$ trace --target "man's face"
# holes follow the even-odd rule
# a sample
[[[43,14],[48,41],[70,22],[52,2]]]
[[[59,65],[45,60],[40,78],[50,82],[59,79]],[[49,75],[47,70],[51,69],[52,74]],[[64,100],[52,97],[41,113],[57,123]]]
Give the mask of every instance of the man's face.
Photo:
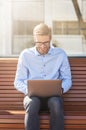
[[[50,41],[51,39],[49,35],[36,35],[34,36],[34,40],[36,47],[37,51],[42,55],[47,54],[49,50],[50,46]]]

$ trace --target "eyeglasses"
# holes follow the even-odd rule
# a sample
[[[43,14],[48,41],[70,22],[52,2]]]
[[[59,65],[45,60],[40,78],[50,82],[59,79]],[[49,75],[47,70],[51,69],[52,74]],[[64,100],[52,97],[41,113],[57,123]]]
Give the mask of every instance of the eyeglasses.
[[[47,41],[43,42],[35,42],[37,46],[41,46],[42,44],[45,45],[49,45],[50,41]]]

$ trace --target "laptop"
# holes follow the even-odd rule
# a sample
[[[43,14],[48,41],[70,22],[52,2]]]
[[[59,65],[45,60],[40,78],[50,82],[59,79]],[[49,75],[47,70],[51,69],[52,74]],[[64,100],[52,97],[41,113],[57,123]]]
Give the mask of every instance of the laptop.
[[[27,83],[28,91],[28,95],[29,97],[33,96],[44,97],[59,96],[63,95],[62,94],[62,90],[61,85],[62,81],[60,79],[58,80],[28,80]]]

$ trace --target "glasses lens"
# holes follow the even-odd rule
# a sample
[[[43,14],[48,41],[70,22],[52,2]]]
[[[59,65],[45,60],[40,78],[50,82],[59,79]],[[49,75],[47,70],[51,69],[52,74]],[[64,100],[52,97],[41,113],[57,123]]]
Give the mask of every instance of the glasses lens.
[[[39,46],[44,45],[49,45],[49,41],[45,41],[47,42],[37,42],[35,43]]]

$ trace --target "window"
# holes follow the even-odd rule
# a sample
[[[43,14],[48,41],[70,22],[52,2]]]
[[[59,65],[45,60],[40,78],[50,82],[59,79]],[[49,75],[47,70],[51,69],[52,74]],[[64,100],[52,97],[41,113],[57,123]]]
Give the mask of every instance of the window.
[[[32,31],[35,25],[36,25],[41,22],[45,22],[46,23],[50,26],[52,27],[52,34],[53,32],[52,40],[55,45],[65,50],[68,55],[86,55],[86,0],[1,0],[0,3],[0,56],[18,56],[23,49],[28,48],[34,46]]]
[[[44,4],[43,0],[30,0],[24,1],[26,0],[20,1],[15,0],[14,2],[13,0],[12,6],[13,4],[12,8],[13,6],[12,10],[13,10],[12,14],[13,12],[13,27],[12,25],[13,31],[13,39],[12,50],[12,54],[19,54],[24,48],[28,48],[33,46],[34,44],[32,35],[33,35],[32,29],[33,31],[34,26],[41,22],[44,22]]]
[[[53,0],[53,5],[52,3],[53,7],[52,15],[53,31],[53,40],[54,44],[55,44],[59,47],[64,49],[68,55],[85,55],[86,53],[86,20],[85,22],[86,18],[86,1],[84,0],[72,0],[74,1],[70,0],[61,0],[59,1]]]

